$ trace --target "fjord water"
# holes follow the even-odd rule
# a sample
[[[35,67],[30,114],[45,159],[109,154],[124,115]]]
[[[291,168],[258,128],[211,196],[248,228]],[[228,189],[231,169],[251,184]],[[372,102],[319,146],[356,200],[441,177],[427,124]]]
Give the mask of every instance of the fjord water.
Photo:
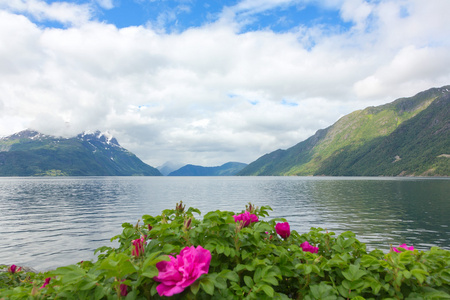
[[[121,231],[121,223],[126,222],[135,224],[143,214],[159,215],[163,209],[172,208],[181,200],[185,204],[200,209],[202,213],[214,210],[225,210],[240,212],[249,201],[258,206],[269,205],[274,209],[269,218],[284,217],[291,225],[291,229],[301,233],[309,231],[310,227],[319,227],[338,233],[350,230],[371,249],[377,248],[388,251],[390,244],[395,246],[404,243],[425,251],[434,245],[450,250],[450,180],[446,178],[375,178],[309,177],[67,177],[61,178],[0,178],[0,264],[12,264],[29,266],[42,271],[84,260],[95,259],[94,250],[102,245],[115,246],[109,239]]]

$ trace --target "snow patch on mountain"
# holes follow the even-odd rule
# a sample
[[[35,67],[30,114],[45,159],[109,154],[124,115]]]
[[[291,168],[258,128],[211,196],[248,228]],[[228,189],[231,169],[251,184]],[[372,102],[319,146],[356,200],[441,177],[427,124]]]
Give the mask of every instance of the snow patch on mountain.
[[[101,142],[110,146],[112,146],[121,147],[118,142],[116,138],[114,138],[112,134],[108,132],[109,131],[103,132],[98,130],[94,132],[90,131],[85,131],[77,136],[78,138],[86,141],[97,140]]]
[[[3,137],[0,138],[2,140],[11,140],[26,139],[37,140],[50,137],[51,136],[46,135],[34,130],[30,129],[26,129],[24,130],[9,136]]]

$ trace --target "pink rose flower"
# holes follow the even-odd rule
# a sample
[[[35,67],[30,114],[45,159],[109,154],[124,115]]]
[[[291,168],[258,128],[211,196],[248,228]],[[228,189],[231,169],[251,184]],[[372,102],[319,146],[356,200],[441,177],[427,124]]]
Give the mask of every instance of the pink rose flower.
[[[275,225],[275,229],[278,235],[279,234],[283,239],[287,239],[290,235],[290,226],[288,222],[283,222],[285,223],[278,223]]]
[[[160,296],[170,296],[181,293],[187,287],[196,281],[202,274],[208,274],[211,259],[211,255],[210,251],[199,246],[196,247],[193,246],[189,247],[185,247],[176,258],[170,255],[170,261],[161,261],[156,264],[159,274],[153,278],[156,281],[161,282],[156,289]]]
[[[313,247],[315,246],[310,245],[308,241],[306,241],[300,245],[303,251],[305,252],[318,253],[319,248],[317,247]]]
[[[51,279],[51,277],[49,277],[45,279],[44,284],[39,288],[41,289],[46,287],[49,283]]]
[[[236,223],[237,222],[243,222],[243,226],[246,227],[250,225],[251,223],[258,222],[258,217],[255,215],[247,211],[246,211],[243,213],[238,215],[234,215],[233,217]]]
[[[399,244],[398,248],[395,248],[397,247],[393,247],[393,251],[399,253],[402,251],[399,249],[400,247],[406,250],[408,250],[413,251],[414,249],[414,247],[412,246],[409,247],[405,244],[401,244],[400,246]]]
[[[8,269],[11,274],[13,274],[17,272],[21,271],[22,268],[21,267],[17,268],[17,266],[13,264],[14,265],[11,265]]]
[[[145,243],[145,238],[144,236],[139,239],[133,240],[132,243],[134,247],[132,250],[132,255],[137,258],[138,257],[142,256],[144,252],[144,245],[148,243],[146,241]]]

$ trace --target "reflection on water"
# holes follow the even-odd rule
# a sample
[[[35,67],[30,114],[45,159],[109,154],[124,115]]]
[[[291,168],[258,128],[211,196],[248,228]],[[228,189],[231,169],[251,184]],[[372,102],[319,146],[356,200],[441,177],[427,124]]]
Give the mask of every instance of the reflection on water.
[[[310,227],[321,227],[337,233],[350,230],[356,233],[357,237],[371,248],[388,249],[391,243],[395,246],[404,242],[424,250],[434,245],[450,249],[449,215],[450,211],[450,179],[386,178],[264,177],[72,177],[68,178],[0,178],[0,264],[15,264],[31,266],[41,271],[88,259],[94,259],[93,250],[101,245],[110,245],[109,238],[121,232],[121,223],[126,222],[135,223],[143,214],[158,215],[164,209],[173,207],[181,200],[186,204],[200,209],[204,213],[216,209],[240,212],[249,201],[259,206],[270,205],[274,210],[269,217],[283,217],[289,221],[292,229],[300,233],[308,231]]]

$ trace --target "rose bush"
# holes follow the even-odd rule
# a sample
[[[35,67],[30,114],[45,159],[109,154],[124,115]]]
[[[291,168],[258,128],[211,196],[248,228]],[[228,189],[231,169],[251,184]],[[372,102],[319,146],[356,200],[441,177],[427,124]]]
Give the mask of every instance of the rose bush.
[[[363,243],[359,242],[351,231],[338,235],[319,228],[311,228],[310,232],[300,233],[289,228],[289,232],[278,225],[288,221],[282,218],[268,219],[270,207],[247,205],[246,210],[237,214],[229,211],[211,211],[199,218],[200,211],[194,208],[187,208],[179,202],[175,209],[167,209],[157,216],[146,215],[135,225],[124,223],[122,233],[111,239],[119,242],[116,248],[104,246],[96,250],[98,257],[95,262],[84,261],[74,265],[64,266],[48,272],[36,274],[16,271],[0,273],[0,299],[231,299],[446,299],[450,299],[450,251],[434,247],[426,251],[420,251],[403,244],[386,253],[380,250],[368,251]]]

